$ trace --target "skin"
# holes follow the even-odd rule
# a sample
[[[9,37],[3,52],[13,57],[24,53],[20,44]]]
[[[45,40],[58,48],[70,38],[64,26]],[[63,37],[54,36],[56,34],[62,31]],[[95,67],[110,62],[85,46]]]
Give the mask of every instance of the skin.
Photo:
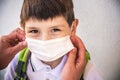
[[[71,40],[75,48],[68,53],[68,58],[66,63],[62,71],[62,79],[60,80],[80,80],[81,77],[83,73],[85,66],[86,66],[85,47],[81,39],[77,36],[76,35],[76,29],[78,24],[78,20],[75,20],[73,23],[72,31],[71,36]]]
[[[68,35],[71,35],[71,29],[67,22],[66,21],[64,17],[60,16],[58,17],[56,17],[52,19],[44,20],[40,21],[36,19],[31,19],[31,18],[27,21],[25,23],[25,32],[27,37],[34,39],[45,40],[43,41],[48,40],[59,38],[64,37]],[[56,60],[55,61],[49,62],[42,61],[45,63],[51,66],[51,68],[55,68],[60,62],[62,58]]]
[[[70,27],[64,17],[60,16],[59,16],[57,17],[56,17],[51,20],[52,19],[44,20],[40,21],[35,19],[31,19],[31,17],[27,22],[26,20],[25,27],[25,32],[27,37],[35,39],[43,40],[47,40],[63,37],[69,35],[71,36],[71,40],[73,43],[75,47],[73,50],[68,53],[68,58],[67,62],[64,67],[62,71],[62,80],[79,80],[82,74],[86,64],[85,55],[85,48],[83,43],[80,38],[79,39],[76,35],[76,29],[78,24],[78,20],[77,19],[73,21],[72,25]],[[49,65],[53,68],[57,66],[60,62],[62,58],[60,58],[55,61],[51,62],[46,62],[42,61],[45,63]]]
[[[13,58],[15,55],[17,53],[28,45],[27,44],[25,41],[25,35],[24,37],[25,33],[23,31],[18,28],[17,29],[11,32],[10,34],[3,36],[0,37],[0,70],[6,67]]]
[[[77,23],[78,25],[78,20],[75,20],[73,23],[71,29],[70,26],[66,26],[66,29],[68,29],[68,33],[67,31],[66,33],[59,36],[56,35],[60,33],[58,32],[60,31],[56,32],[56,29],[52,28],[52,33],[53,31],[54,36],[49,37],[45,38],[46,39],[45,40],[53,38],[52,39],[59,37],[65,36],[69,34],[70,36],[71,34],[71,40],[73,43],[75,47],[75,48],[68,53],[68,58],[66,63],[62,71],[62,80],[79,80],[82,74],[86,64],[85,57],[85,48],[83,43],[80,38],[79,38],[75,35],[76,31]],[[5,36],[0,37],[0,69],[2,69],[6,67],[8,65],[11,60],[15,55],[17,53],[28,45],[27,44],[24,40],[25,40],[25,35],[24,31],[20,30],[21,29],[17,29],[15,30],[9,34]],[[27,33],[28,37],[34,38],[36,39],[40,39],[40,37],[34,37],[34,35],[32,35],[32,37],[29,35]],[[53,62],[54,63],[53,67],[58,64],[60,59],[59,60],[55,62],[57,63]],[[27,31],[25,28],[25,32]],[[53,21],[51,20],[50,20],[51,22]],[[60,23],[58,19],[59,24]],[[65,30],[61,31],[64,32],[64,31]],[[34,31],[31,32],[34,33]],[[65,19],[60,19],[63,20]],[[54,33],[55,30],[55,35]],[[44,41],[44,38],[42,38],[43,39]],[[66,22],[65,23],[66,25]],[[51,28],[50,29],[51,31]]]
[[[71,37],[71,39],[75,47],[72,51],[69,52],[67,61],[62,71],[62,79],[60,80],[80,80],[80,79],[82,75],[86,64],[85,53],[85,49],[84,45],[82,41],[79,37],[75,36],[73,37]]]

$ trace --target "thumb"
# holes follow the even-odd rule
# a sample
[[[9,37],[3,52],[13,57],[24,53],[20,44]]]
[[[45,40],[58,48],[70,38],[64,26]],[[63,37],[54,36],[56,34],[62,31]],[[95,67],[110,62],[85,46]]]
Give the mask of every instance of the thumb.
[[[67,63],[72,63],[70,64],[74,65],[76,61],[76,55],[77,57],[76,53],[77,55],[77,49],[75,48],[71,50],[68,54],[68,55]]]
[[[15,54],[19,52],[21,50],[27,47],[27,42],[25,41],[21,42],[20,42],[15,46],[10,48],[10,52],[11,54]]]

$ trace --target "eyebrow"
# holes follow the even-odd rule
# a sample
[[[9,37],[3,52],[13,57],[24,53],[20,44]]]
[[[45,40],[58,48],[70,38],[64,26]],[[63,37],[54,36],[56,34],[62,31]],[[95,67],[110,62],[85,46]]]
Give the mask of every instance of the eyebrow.
[[[25,26],[29,29],[38,29],[38,28],[31,26]]]
[[[66,27],[63,25],[54,25],[56,26],[52,26],[49,28],[53,28],[62,27]]]
[[[64,28],[66,26],[62,25],[55,25],[53,26],[48,27],[50,28]],[[25,26],[29,29],[39,29],[39,28],[32,26]]]

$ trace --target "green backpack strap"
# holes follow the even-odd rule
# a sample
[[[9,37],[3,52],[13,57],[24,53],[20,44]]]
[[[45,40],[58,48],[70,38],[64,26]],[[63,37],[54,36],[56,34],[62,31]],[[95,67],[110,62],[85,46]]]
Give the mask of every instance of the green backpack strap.
[[[27,59],[29,51],[29,50],[30,49],[27,48],[23,49],[20,53],[20,54],[18,58],[18,63],[15,71],[16,73],[16,78],[13,80],[24,80],[26,77],[26,71]]]
[[[87,63],[89,59],[90,61],[90,55],[87,49],[86,51],[86,61]]]
[[[18,63],[17,67],[15,71],[16,72],[16,76],[14,80],[26,80],[27,77],[26,74],[27,60],[28,55],[29,51],[29,50],[30,49],[27,48],[23,49],[20,53],[20,54],[18,58]],[[90,55],[88,51],[86,49],[86,61],[87,63],[89,59],[90,61]],[[82,80],[82,78],[80,79]]]

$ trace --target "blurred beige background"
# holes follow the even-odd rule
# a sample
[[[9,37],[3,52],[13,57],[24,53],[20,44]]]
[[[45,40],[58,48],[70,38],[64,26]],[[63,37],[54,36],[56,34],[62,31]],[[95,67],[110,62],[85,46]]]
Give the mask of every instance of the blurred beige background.
[[[72,0],[74,1],[75,13],[77,19],[78,17],[79,21],[79,26],[77,32],[77,33],[82,39],[85,44],[86,47],[90,53],[91,57],[91,59],[96,66],[101,72],[102,76],[103,76],[104,80],[120,80],[120,35],[120,0]],[[0,35],[4,35],[7,34],[17,27],[19,27],[19,17],[22,4],[23,0],[0,0]],[[3,80],[3,77],[5,70],[1,70],[0,73],[0,80]]]

